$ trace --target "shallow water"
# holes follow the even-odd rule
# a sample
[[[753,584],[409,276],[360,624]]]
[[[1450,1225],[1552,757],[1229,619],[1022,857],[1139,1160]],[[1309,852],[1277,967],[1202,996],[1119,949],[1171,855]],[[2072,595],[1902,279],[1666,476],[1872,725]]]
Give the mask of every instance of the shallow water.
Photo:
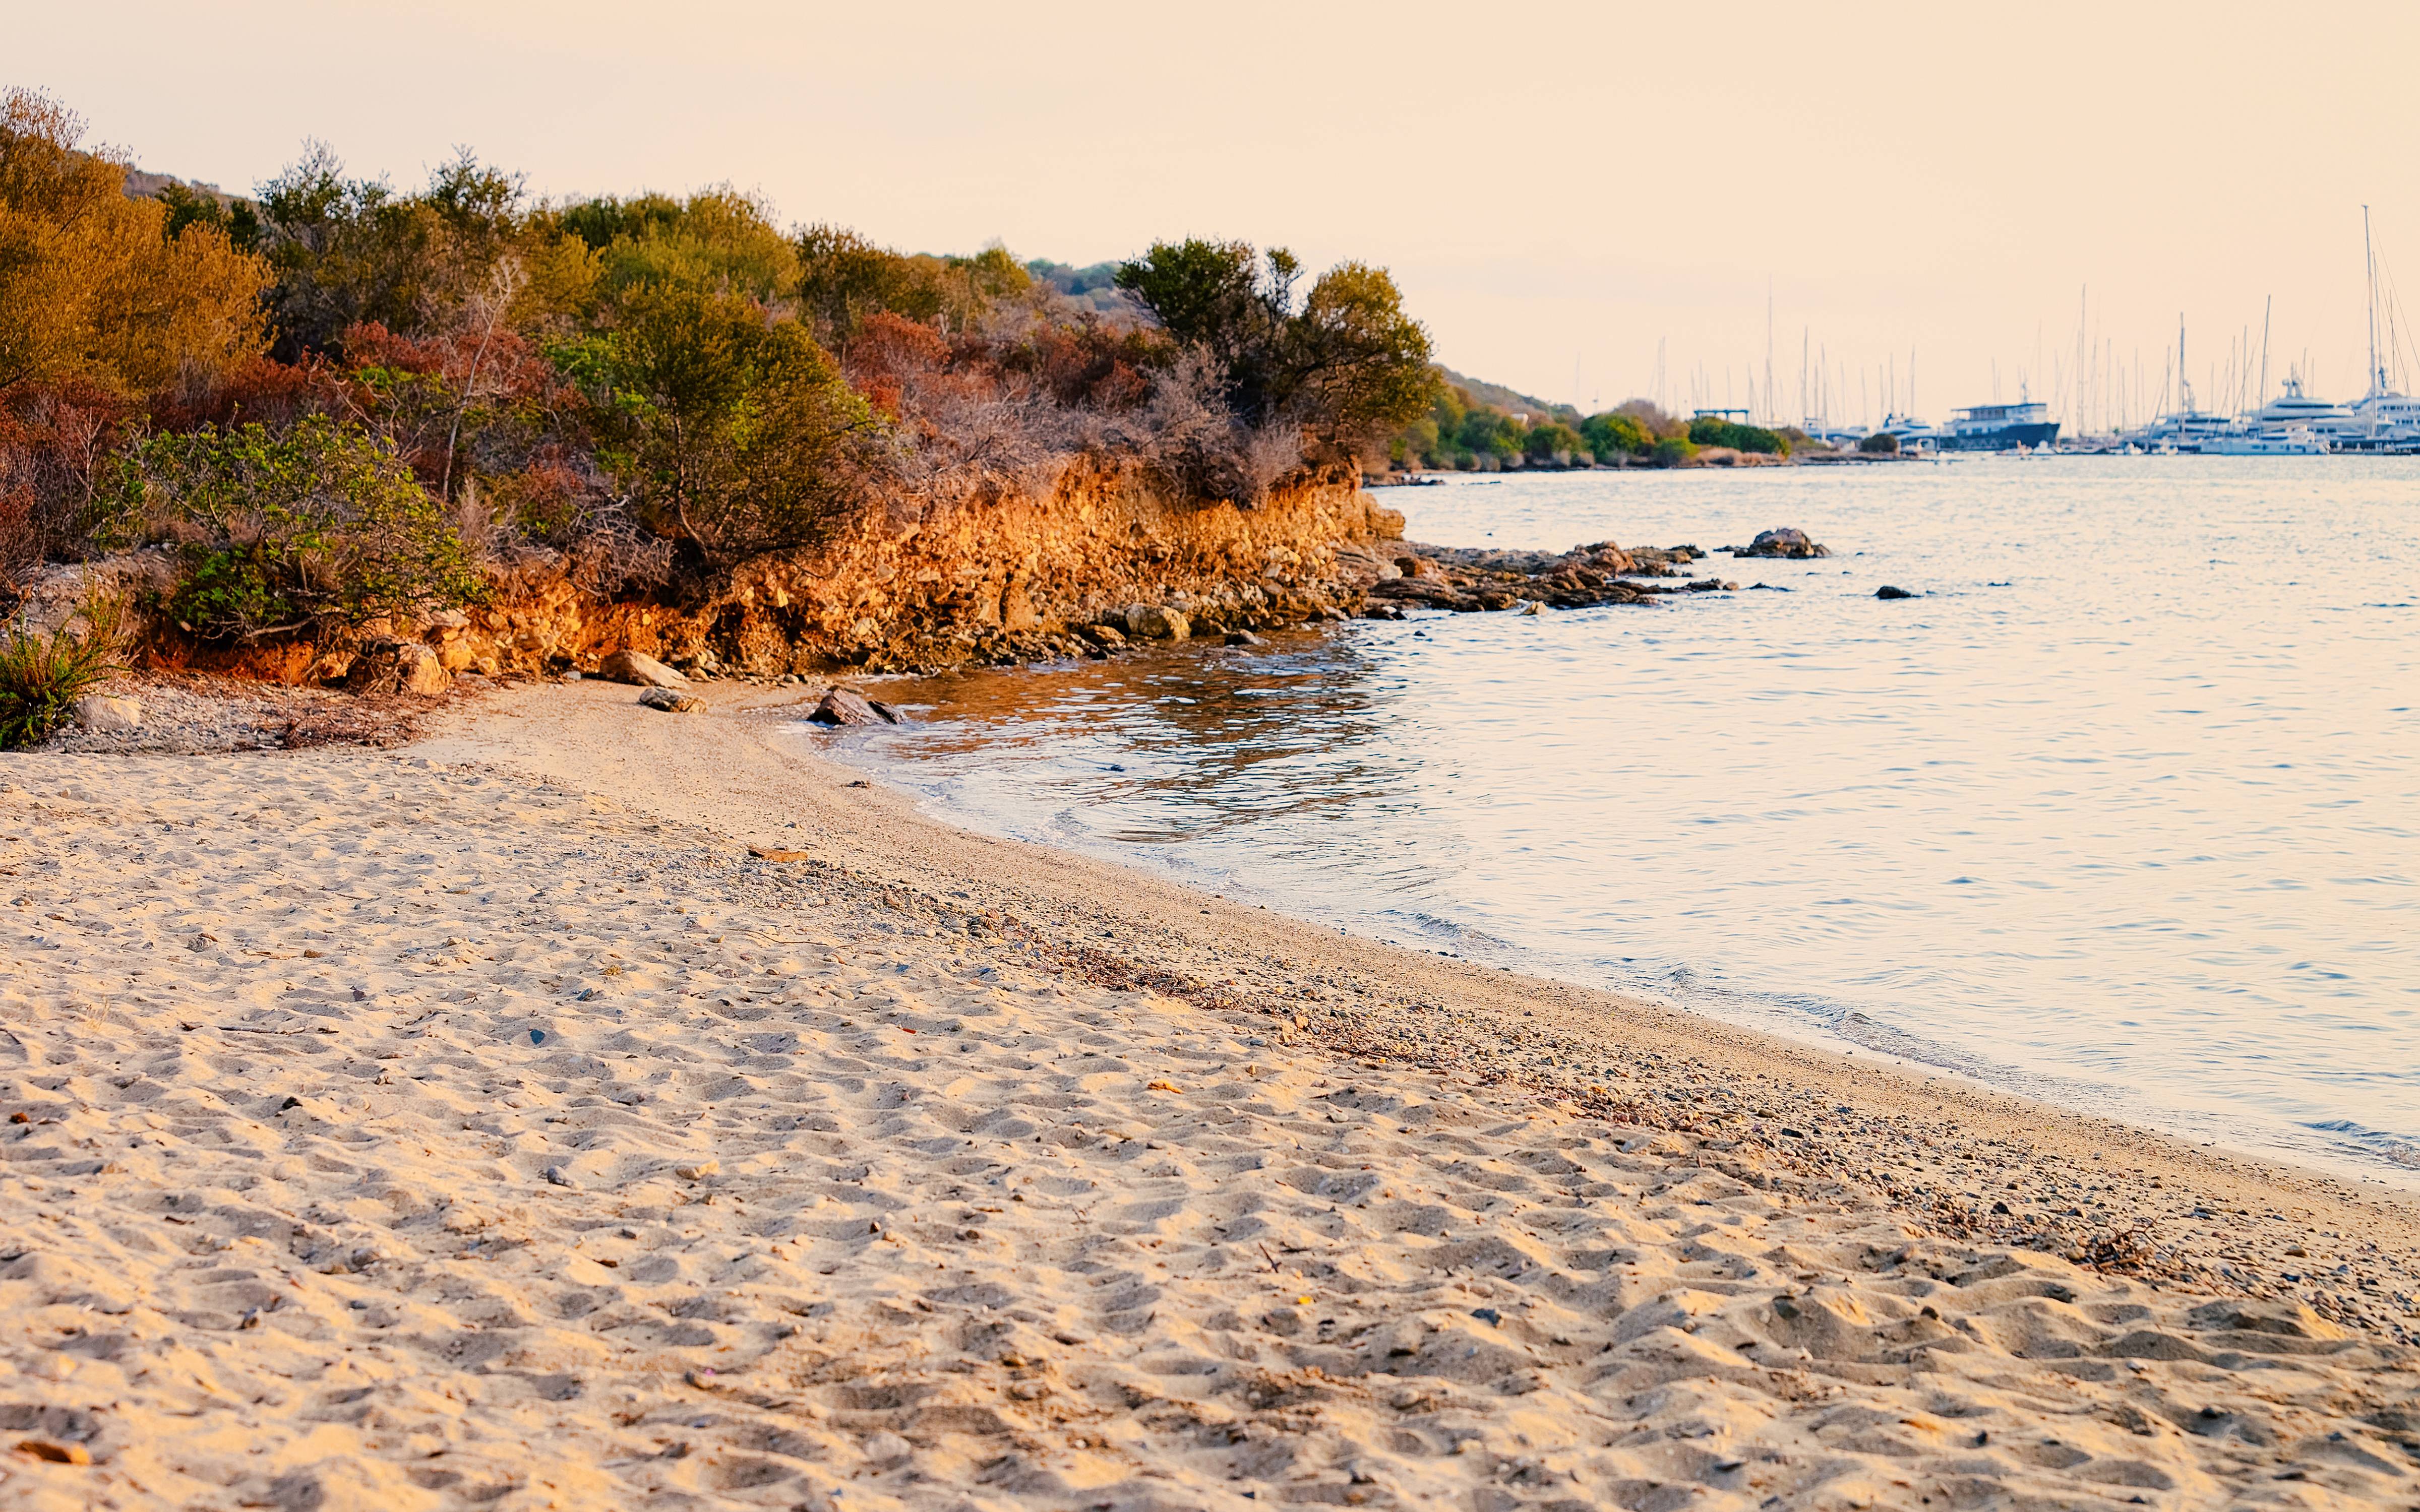
[[[1469,480],[1388,493],[1419,541],[1560,548],[1599,540],[1716,548],[1794,523],[1839,553],[1828,562],[1699,563],[1724,579],[1790,588],[1533,616],[1431,614],[1282,638],[1264,651],[1192,646],[1113,662],[899,684],[923,722],[832,744],[970,826],[1114,856],[1357,932],[1621,988],[1759,1026],[1854,1044],[2197,1137],[2420,1185],[2420,459],[2104,457],[1708,473],[1590,473]],[[1924,596],[1878,602],[1885,581]]]

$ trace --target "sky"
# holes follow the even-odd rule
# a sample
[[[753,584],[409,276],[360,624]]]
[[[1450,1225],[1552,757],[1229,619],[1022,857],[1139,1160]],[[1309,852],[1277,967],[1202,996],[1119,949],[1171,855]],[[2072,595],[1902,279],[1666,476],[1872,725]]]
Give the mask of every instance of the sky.
[[[176,4],[132,0],[85,8],[0,0],[0,82],[49,89],[146,168],[245,191],[321,138],[358,174],[412,186],[461,145],[553,196],[731,184],[763,194],[787,222],[837,221],[907,251],[970,251],[997,238],[1021,256],[1090,264],[1189,234],[1288,245],[1316,269],[1348,257],[1389,268],[1450,367],[1590,409],[1641,393],[1678,408],[1750,406],[1766,419],[1877,419],[1885,405],[1939,422],[1950,408],[2032,396],[2099,421],[2139,420],[2167,391],[2181,316],[2195,399],[2212,409],[2257,389],[2265,317],[2270,391],[2297,364],[2324,397],[2357,397],[2367,367],[2362,206],[2412,314],[2420,316],[2420,5],[2043,4],[2014,8],[1874,4],[1685,6],[1262,3],[838,6],[736,0]],[[2420,342],[2402,330],[2407,392]]]

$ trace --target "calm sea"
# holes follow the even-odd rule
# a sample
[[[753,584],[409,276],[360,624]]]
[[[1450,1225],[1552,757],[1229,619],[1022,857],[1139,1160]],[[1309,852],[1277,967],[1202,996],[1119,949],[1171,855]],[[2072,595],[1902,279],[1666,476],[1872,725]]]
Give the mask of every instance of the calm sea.
[[[1935,1066],[2013,1090],[2236,1147],[2420,1185],[2420,458],[2076,458],[1741,471],[1512,476],[1388,492],[1418,541],[1560,549],[1583,542],[1722,547],[1791,524],[1832,547],[1829,561],[1700,563],[1744,590],[1637,608],[1360,622],[1249,650],[1194,645],[1116,661],[898,684],[921,722],[904,731],[815,738],[969,826],[1105,855],[1361,933],[1645,995],[1726,1019]],[[1921,596],[1878,602],[1885,582]]]

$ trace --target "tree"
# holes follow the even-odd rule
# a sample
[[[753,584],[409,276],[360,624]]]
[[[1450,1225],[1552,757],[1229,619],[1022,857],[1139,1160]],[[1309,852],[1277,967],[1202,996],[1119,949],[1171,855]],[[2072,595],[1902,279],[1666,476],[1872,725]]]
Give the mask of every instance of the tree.
[[[1305,426],[1314,449],[1339,459],[1368,455],[1377,439],[1419,414],[1439,389],[1426,330],[1402,311],[1400,293],[1387,271],[1348,261],[1325,273],[1314,285],[1300,315],[1287,327],[1286,405]]]
[[[819,543],[847,517],[863,495],[860,485],[878,437],[878,422],[814,339],[795,320],[772,318],[752,300],[683,288],[646,286],[625,297],[617,328],[563,349],[558,359],[600,407],[606,464],[635,488],[642,520],[658,533],[690,543],[709,566],[724,568],[754,555]]]
[[[506,319],[518,327],[585,308],[599,274],[593,253],[550,220],[526,211],[521,176],[483,165],[466,148],[434,171],[426,190],[400,195],[383,181],[346,178],[341,162],[324,143],[312,142],[302,158],[260,188],[259,242],[277,276],[268,300],[277,358],[286,362],[339,351],[347,329],[372,324],[404,336],[443,332],[487,317],[486,301],[508,264],[516,296]]]
[[[1281,247],[1260,255],[1248,242],[1194,239],[1155,243],[1143,256],[1120,266],[1117,285],[1136,298],[1180,346],[1201,349],[1213,364],[1229,409],[1247,426],[1299,425],[1317,458],[1337,460],[1375,452],[1383,437],[1419,416],[1439,393],[1425,330],[1405,315],[1389,274],[1358,263],[1342,263],[1320,278],[1297,310],[1294,291],[1302,270],[1298,259]]]
[[[756,198],[721,184],[680,199],[650,193],[625,200],[603,196],[574,205],[556,213],[561,230],[589,250],[597,263],[597,290],[607,301],[641,285],[675,285],[704,292],[743,295],[769,306],[794,297],[799,270],[796,247],[774,223],[769,207]]]
[[[229,370],[259,348],[262,335],[256,303],[266,274],[258,259],[232,246],[225,228],[194,222],[171,229],[166,209],[158,201],[131,199],[124,193],[125,161],[113,152],[80,150],[83,119],[45,95],[15,88],[0,95],[0,392],[26,382],[49,386],[79,379],[123,397],[140,397],[183,374]]]
[[[971,256],[908,255],[881,247],[853,230],[818,223],[800,232],[796,243],[799,270],[798,292],[802,311],[818,338],[837,348],[845,346],[863,321],[877,314],[888,314],[947,331],[969,331],[1000,303],[1025,294],[1033,277],[1005,248],[995,243]]]

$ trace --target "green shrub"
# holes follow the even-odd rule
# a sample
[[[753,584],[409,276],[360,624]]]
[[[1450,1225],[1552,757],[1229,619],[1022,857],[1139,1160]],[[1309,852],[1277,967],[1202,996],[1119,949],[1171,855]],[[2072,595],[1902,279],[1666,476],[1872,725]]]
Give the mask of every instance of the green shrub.
[[[74,702],[120,669],[116,653],[123,621],[121,606],[111,601],[88,606],[80,613],[85,626],[82,636],[65,625],[44,635],[22,629],[0,633],[0,749],[16,749],[40,743],[69,718]]]
[[[863,470],[881,441],[882,424],[799,321],[771,318],[755,302],[741,297],[650,286],[625,299],[619,329],[556,349],[556,364],[589,392],[600,416],[600,462],[634,488],[640,520],[659,536],[690,542],[708,565],[723,569],[754,555],[817,544],[827,538],[866,499]]]
[[[1900,439],[1894,434],[1877,431],[1862,438],[1858,443],[1857,451],[1871,455],[1896,455],[1900,449]]]
[[[1656,439],[1652,431],[1637,417],[1621,412],[1608,412],[1590,417],[1579,427],[1580,434],[1599,460],[1610,460],[1618,455],[1645,455],[1654,448]]]
[[[1566,464],[1575,455],[1584,455],[1590,451],[1587,443],[1579,433],[1559,422],[1548,421],[1532,427],[1523,440],[1523,450],[1533,462]]]
[[[1694,458],[1698,454],[1699,447],[1686,437],[1674,436],[1662,439],[1655,443],[1651,454],[1651,458],[1654,465],[1668,468],[1680,465]]]
[[[1777,431],[1730,421],[1714,416],[1699,416],[1689,424],[1689,439],[1699,446],[1718,446],[1745,452],[1787,455],[1791,448],[1788,439]]]
[[[310,416],[278,432],[257,424],[150,437],[130,448],[123,460],[106,534],[174,545],[183,558],[183,572],[165,607],[181,627],[209,640],[252,640],[308,628],[343,626],[459,607],[483,595],[485,583],[442,506],[384,441],[322,416]]]

